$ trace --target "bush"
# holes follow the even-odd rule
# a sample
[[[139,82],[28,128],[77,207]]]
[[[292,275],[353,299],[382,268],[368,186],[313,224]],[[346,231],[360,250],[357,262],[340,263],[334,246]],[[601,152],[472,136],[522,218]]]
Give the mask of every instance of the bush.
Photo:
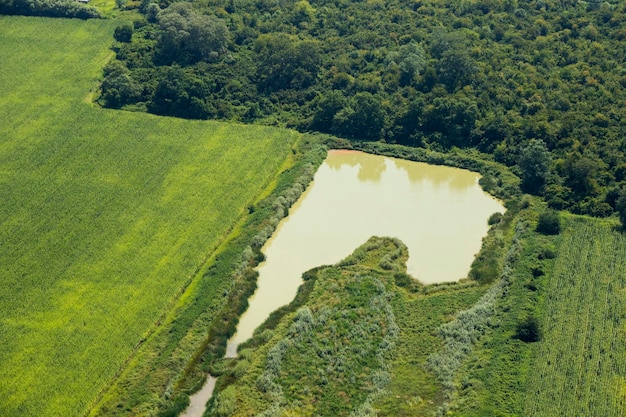
[[[488,225],[492,225],[497,224],[501,222],[503,217],[502,213],[498,212],[494,212],[489,218],[488,221]]]
[[[131,41],[133,32],[134,30],[132,25],[125,23],[115,28],[114,35],[114,39],[119,42],[127,43]]]
[[[535,316],[529,316],[517,325],[515,337],[516,338],[526,343],[530,343],[537,342],[541,339],[541,333],[539,323]]]
[[[559,234],[561,229],[560,218],[559,213],[553,210],[549,210],[540,214],[538,222],[536,229],[537,232],[547,235],[554,235]]]

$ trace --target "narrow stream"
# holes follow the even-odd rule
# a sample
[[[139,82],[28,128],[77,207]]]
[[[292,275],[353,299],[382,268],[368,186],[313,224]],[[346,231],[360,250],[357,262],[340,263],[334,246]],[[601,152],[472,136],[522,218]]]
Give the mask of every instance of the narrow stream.
[[[302,273],[314,267],[339,262],[373,235],[400,238],[409,248],[408,273],[423,283],[450,282],[466,277],[475,254],[480,250],[482,239],[488,231],[487,219],[492,213],[505,211],[502,204],[482,190],[478,184],[479,174],[470,171],[442,166],[437,166],[352,151],[330,151],[326,160],[317,171],[313,182],[279,225],[273,235],[262,248],[267,260],[259,265],[258,289],[249,301],[249,307],[240,320],[237,332],[228,343],[226,357],[236,357],[238,345],[248,339],[270,313],[293,299],[301,282]],[[200,417],[202,410],[197,414],[184,413],[184,417]]]

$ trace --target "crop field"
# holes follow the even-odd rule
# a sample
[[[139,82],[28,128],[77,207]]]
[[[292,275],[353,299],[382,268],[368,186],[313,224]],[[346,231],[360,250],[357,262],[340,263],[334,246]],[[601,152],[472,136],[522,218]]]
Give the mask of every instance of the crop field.
[[[615,224],[607,221],[562,214],[563,230],[560,235],[543,235],[531,230],[524,234],[520,256],[513,266],[513,278],[505,296],[499,302],[499,312],[493,322],[497,324],[479,343],[457,379],[459,397],[454,405],[455,415],[469,417],[499,416],[503,415],[556,417],[565,416],[622,416],[626,414],[626,334],[623,329],[626,312],[626,235],[615,230]],[[541,338],[533,343],[518,338],[519,325],[529,316],[537,317]]]
[[[0,17],[0,228],[0,416],[75,416],[84,414],[99,393],[111,382],[137,347],[189,283],[213,250],[227,237],[248,207],[265,189],[282,166],[298,134],[278,129],[155,117],[146,114],[103,110],[91,104],[90,96],[97,87],[101,69],[111,54],[112,32],[117,22],[13,17]]]
[[[615,231],[610,226],[597,221],[581,220],[575,222],[563,238],[548,287],[543,324],[544,338],[539,346],[526,391],[524,414],[528,416],[625,416],[626,411],[626,335],[624,324],[626,307],[626,236]]]

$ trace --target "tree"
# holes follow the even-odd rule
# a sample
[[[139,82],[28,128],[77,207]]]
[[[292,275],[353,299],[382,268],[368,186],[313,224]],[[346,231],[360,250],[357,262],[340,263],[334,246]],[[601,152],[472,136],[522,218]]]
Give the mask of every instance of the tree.
[[[116,27],[114,33],[114,39],[120,42],[127,43],[131,41],[133,32],[133,26],[127,23],[125,23]]]
[[[321,54],[318,42],[312,41],[302,41],[283,33],[273,33],[259,36],[254,45],[257,61],[260,85],[267,90],[274,91],[289,89],[304,89],[314,84],[321,64]]]
[[[434,33],[431,48],[432,55],[438,60],[436,66],[439,79],[447,88],[451,93],[458,87],[468,84],[473,80],[475,75],[478,71],[478,67],[475,61],[468,53],[468,42],[461,32],[448,32],[438,31]]]
[[[476,103],[468,98],[464,97],[457,99],[453,97],[438,97],[433,100],[433,104],[426,107],[424,114],[424,130],[428,133],[441,133],[437,140],[443,147],[459,146],[466,147],[470,145],[470,134],[475,125],[479,113]]]
[[[531,315],[526,317],[523,321],[518,324],[516,330],[515,338],[527,343],[538,342],[541,338],[541,333],[540,329],[539,322],[536,317]]]
[[[416,75],[418,75],[422,72],[426,65],[425,53],[422,47],[415,42],[411,42],[400,49],[399,60],[398,64],[400,72],[400,85],[403,86],[411,84],[414,80]]]
[[[205,100],[209,95],[209,90],[206,84],[205,80],[188,70],[184,69],[177,65],[163,68],[157,75],[158,82],[151,102],[148,109],[156,114],[198,119],[206,119],[209,115],[209,110]]]
[[[213,53],[222,51],[228,44],[229,33],[224,21],[214,16],[203,15],[196,11],[189,2],[178,2],[171,5],[157,14],[157,19],[161,30],[157,45],[157,59],[166,65],[174,62],[185,65],[208,59]]]
[[[598,184],[595,178],[599,168],[600,162],[589,157],[575,153],[570,153],[567,158],[564,164],[564,170],[566,177],[566,184],[577,194],[581,196],[589,196],[597,194],[598,190]]]
[[[466,49],[456,48],[452,48],[445,51],[438,63],[437,68],[439,73],[439,77],[441,81],[447,88],[449,92],[453,92],[456,88],[469,84],[473,81],[475,76],[478,71],[478,67],[475,62],[470,56]]]
[[[540,194],[546,182],[550,171],[551,159],[550,153],[542,140],[536,139],[531,139],[526,147],[522,151],[518,165],[522,171],[522,189],[526,192],[532,194]]]
[[[343,109],[346,104],[346,99],[341,91],[336,90],[332,90],[324,96],[320,96],[316,101],[316,110],[312,121],[311,128],[323,132],[331,133],[333,130],[333,124],[336,114]]]
[[[335,115],[333,126],[334,130],[343,135],[361,139],[376,140],[380,138],[381,131],[384,127],[385,121],[385,114],[379,97],[367,92],[359,92],[351,100],[350,104],[345,107]]]
[[[548,235],[555,235],[560,233],[561,226],[560,221],[560,217],[557,211],[551,210],[547,210],[539,215],[538,223],[536,228],[537,232]]]
[[[393,124],[394,128],[393,137],[397,143],[405,145],[416,146],[422,145],[422,137],[421,133],[423,121],[424,103],[421,99],[415,99],[404,109],[397,116]]]
[[[134,103],[140,100],[142,93],[142,86],[132,78],[128,69],[118,61],[113,61],[105,67],[104,71],[105,77],[102,86],[102,92],[101,97],[105,102],[108,107],[119,108],[126,104]]]

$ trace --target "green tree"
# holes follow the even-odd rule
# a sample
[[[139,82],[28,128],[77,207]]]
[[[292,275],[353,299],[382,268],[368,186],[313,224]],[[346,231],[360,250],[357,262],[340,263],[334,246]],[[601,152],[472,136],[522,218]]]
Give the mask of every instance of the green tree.
[[[400,71],[400,85],[405,86],[410,84],[414,81],[416,76],[422,72],[426,66],[426,62],[425,53],[422,47],[415,42],[411,42],[400,49],[398,66]]]
[[[428,133],[440,133],[434,136],[435,140],[441,145],[445,147],[457,146],[466,147],[472,144],[470,135],[478,117],[478,108],[475,102],[466,97],[457,98],[451,97],[439,97],[434,99],[432,105],[427,106],[424,112],[424,130]]]
[[[539,322],[535,316],[530,315],[518,324],[516,330],[515,338],[519,339],[527,343],[538,342],[541,338],[541,334]]]
[[[335,115],[334,122],[334,128],[338,133],[355,138],[371,140],[378,140],[381,136],[381,131],[384,127],[385,123],[385,114],[379,97],[368,92],[359,92],[350,101],[349,105],[345,107]]]
[[[422,131],[424,107],[424,103],[421,99],[417,99],[408,104],[407,109],[403,109],[396,118],[393,124],[394,126],[393,137],[396,142],[404,145],[417,146],[422,145]]]
[[[560,217],[557,211],[552,210],[548,210],[543,212],[539,215],[538,223],[536,228],[537,232],[548,235],[555,235],[560,233],[561,228]]]
[[[302,41],[283,33],[272,33],[259,36],[253,45],[257,60],[259,84],[266,90],[273,91],[288,89],[301,89],[306,88],[314,84],[321,64],[321,52],[318,42],[312,41]]]
[[[140,100],[142,93],[142,86],[132,78],[130,72],[123,64],[118,61],[113,61],[106,66],[104,71],[105,77],[102,86],[101,100],[104,100],[106,106],[114,108],[119,108],[126,104],[134,103]]]
[[[114,39],[120,42],[127,43],[131,41],[133,32],[133,27],[130,23],[125,23],[116,27],[114,33]]]
[[[184,65],[208,59],[214,53],[219,53],[227,46],[229,33],[224,21],[214,16],[202,15],[194,9],[191,3],[185,2],[179,2],[171,5],[157,14],[157,19],[161,30],[157,46],[157,60],[165,64],[176,62]]]
[[[566,184],[577,194],[581,196],[588,196],[597,194],[598,190],[598,184],[595,175],[597,174],[599,167],[599,161],[595,161],[589,157],[574,153],[570,153],[564,163],[564,170],[566,177]]]
[[[455,47],[447,50],[443,53],[441,59],[438,61],[437,68],[440,80],[446,87],[451,93],[457,88],[471,83],[478,72],[478,67],[475,61],[470,56],[466,49]]]
[[[331,90],[330,92],[323,96],[318,97],[315,104],[316,109],[312,121],[311,128],[318,131],[330,133],[333,132],[333,125],[335,117],[346,105],[347,101],[342,92],[337,90]]]
[[[209,95],[209,90],[206,84],[205,80],[195,75],[192,71],[184,69],[177,65],[169,67],[164,67],[158,74],[158,81],[149,109],[156,114],[167,115],[196,119],[206,119],[209,115],[209,111],[206,100]]]
[[[538,139],[531,139],[527,145],[522,151],[518,164],[522,172],[522,188],[525,192],[533,194],[540,194],[546,182],[550,171],[551,161],[550,153],[543,141]]]

